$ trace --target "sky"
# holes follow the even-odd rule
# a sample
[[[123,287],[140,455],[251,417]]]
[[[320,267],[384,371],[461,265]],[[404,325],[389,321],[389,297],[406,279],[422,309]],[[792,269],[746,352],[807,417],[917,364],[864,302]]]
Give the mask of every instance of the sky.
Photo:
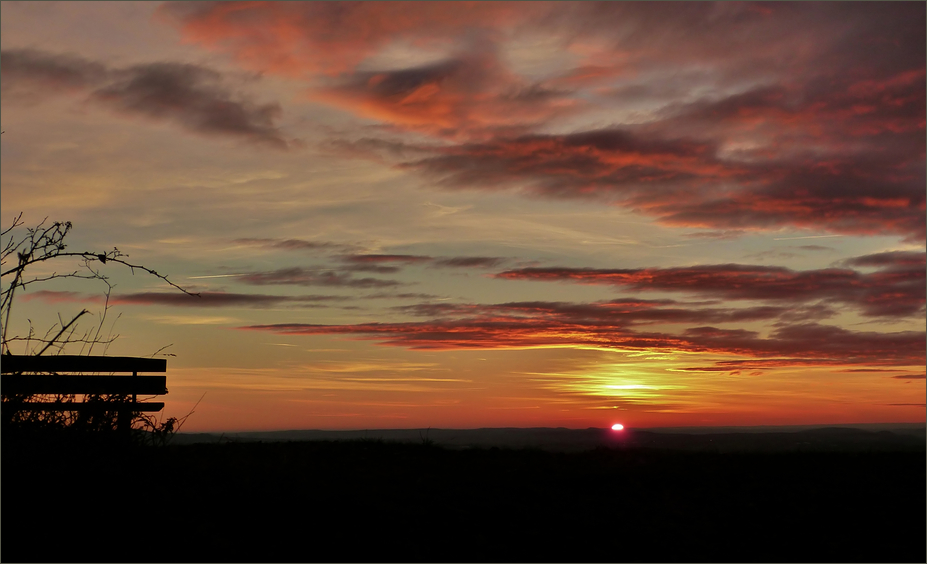
[[[165,417],[188,415],[183,431],[521,427],[632,427],[925,422],[925,3],[401,2],[2,2],[0,6],[2,222],[72,221],[68,251],[117,249],[199,296],[187,296],[153,277],[110,264],[103,270],[114,285],[106,311],[102,284],[72,279],[36,285],[17,297],[9,331],[25,335],[30,321],[39,333],[86,307],[85,327],[118,339],[92,354],[136,356],[169,355]],[[36,276],[75,268],[63,260],[36,266]]]

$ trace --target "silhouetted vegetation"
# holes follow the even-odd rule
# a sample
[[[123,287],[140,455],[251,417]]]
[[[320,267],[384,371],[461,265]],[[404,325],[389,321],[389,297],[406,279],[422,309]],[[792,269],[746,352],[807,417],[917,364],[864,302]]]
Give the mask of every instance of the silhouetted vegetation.
[[[20,354],[30,356],[57,355],[76,348],[79,355],[106,354],[108,347],[119,336],[105,329],[111,291],[115,287],[101,268],[106,265],[116,264],[157,277],[180,292],[192,294],[149,267],[129,262],[128,257],[116,248],[106,252],[92,251],[72,252],[67,250],[66,239],[72,228],[71,222],[40,223],[36,226],[23,229],[21,213],[2,232],[0,255],[0,276],[4,284],[0,296],[1,352],[4,357],[13,354],[14,347],[21,348]],[[67,409],[78,400],[78,394],[39,394],[19,395],[3,394],[2,430],[5,441],[45,441],[55,444],[74,441],[94,443],[118,438],[118,442],[125,442],[125,434],[116,432],[121,426],[119,405],[127,402],[129,398],[121,394],[89,394],[82,397],[85,404],[80,411]],[[102,284],[104,289],[103,306],[97,323],[92,327],[81,330],[78,322],[91,311],[84,309],[69,317],[61,317],[43,333],[37,332],[30,317],[26,334],[10,333],[11,317],[16,308],[16,297],[33,286],[63,279],[85,280]],[[135,412],[131,417],[129,439],[135,443],[163,444],[183,423],[183,419],[171,418],[162,421],[159,417]],[[35,265],[60,263],[61,259],[77,260],[77,268],[48,273],[48,268],[33,275]],[[32,403],[49,404],[53,409],[21,409]]]

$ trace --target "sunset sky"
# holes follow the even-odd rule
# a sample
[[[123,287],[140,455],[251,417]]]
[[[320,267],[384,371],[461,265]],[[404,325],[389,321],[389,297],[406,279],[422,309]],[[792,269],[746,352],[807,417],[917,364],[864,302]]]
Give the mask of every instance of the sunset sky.
[[[327,2],[3,2],[0,6],[2,57],[2,220],[5,228],[20,211],[26,224],[71,220],[70,251],[118,249],[200,296],[186,296],[155,278],[108,264],[114,287],[104,329],[120,336],[105,354],[148,356],[168,346],[166,416],[184,416],[202,399],[183,431],[404,428],[692,426],[925,421],[925,15],[924,2],[737,3]],[[10,331],[43,330],[87,307],[99,319],[105,286],[71,280],[34,287],[17,299]],[[64,261],[41,268],[62,272],[74,266]]]

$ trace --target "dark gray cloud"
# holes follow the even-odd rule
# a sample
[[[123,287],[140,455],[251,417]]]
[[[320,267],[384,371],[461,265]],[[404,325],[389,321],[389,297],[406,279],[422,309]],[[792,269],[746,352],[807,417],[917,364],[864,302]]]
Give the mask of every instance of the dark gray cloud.
[[[160,62],[115,68],[71,54],[55,54],[37,50],[21,50],[4,50],[0,55],[0,69],[2,73],[4,94],[20,91],[27,91],[41,97],[56,94],[86,95],[91,100],[120,114],[141,116],[160,121],[169,121],[189,131],[209,135],[231,137],[281,150],[289,149],[300,142],[286,139],[276,125],[283,111],[278,103],[259,104],[251,101],[249,97],[228,87],[222,74],[203,66],[169,62]]]
[[[847,266],[866,267],[872,267],[891,270],[913,270],[917,271],[922,270],[927,266],[927,256],[924,252],[908,251],[892,251],[872,254],[852,258],[842,262]]]
[[[448,60],[415,68],[403,69],[386,72],[357,72],[345,80],[341,87],[345,92],[350,91],[363,90],[374,98],[387,99],[404,98],[418,89],[425,85],[439,83],[462,72],[467,66],[463,60]]]
[[[391,266],[398,264],[402,265],[425,264],[435,268],[487,268],[497,266],[503,263],[506,259],[499,257],[465,256],[441,257],[434,257],[423,255],[395,254],[354,254],[341,256],[342,260],[353,264],[345,270],[389,273],[400,271],[400,266]]]
[[[663,197],[673,194],[672,188],[708,175],[716,180],[725,173],[724,168],[713,156],[714,147],[703,142],[682,139],[670,140],[619,129],[607,129],[562,135],[548,134],[534,134],[475,143],[436,148],[434,156],[404,163],[399,167],[421,172],[434,177],[443,185],[453,187],[505,188],[519,185],[548,196],[565,197],[601,197],[616,201],[628,202],[642,195],[642,187]]]
[[[401,271],[401,267],[397,266],[388,266],[377,264],[353,264],[341,268],[340,270],[351,272],[366,272],[382,274],[391,274]]]
[[[400,286],[403,282],[371,278],[354,278],[349,273],[332,269],[316,268],[291,267],[267,271],[244,274],[236,277],[237,281],[252,285],[284,285],[345,287],[354,288],[380,288]]]
[[[196,65],[172,63],[154,63],[134,66],[114,73],[115,80],[93,92],[92,98],[118,110],[174,122],[189,130],[206,134],[231,136],[278,149],[289,149],[291,144],[275,125],[283,110],[278,103],[257,104],[223,86],[220,73]]]
[[[255,238],[240,238],[232,241],[233,243],[245,245],[249,245],[272,249],[295,251],[305,251],[342,252],[355,251],[359,249],[358,245],[329,242],[327,241],[314,241],[299,239]]]
[[[409,264],[428,262],[432,260],[431,256],[402,254],[354,254],[341,257],[344,261],[353,263],[366,264],[394,263]]]
[[[467,256],[435,257],[425,255],[360,253],[361,246],[357,245],[296,239],[252,238],[242,238],[231,241],[237,244],[258,246],[263,248],[290,251],[304,251],[310,253],[322,253],[330,255],[342,253],[335,258],[344,263],[331,268],[342,273],[355,272],[366,272],[380,274],[393,274],[401,271],[403,267],[419,264],[439,268],[487,268],[501,265],[506,259],[498,257]]]
[[[110,70],[105,65],[73,55],[58,55],[32,49],[12,49],[0,51],[0,73],[2,73],[2,91],[6,93],[15,88],[31,85],[30,92],[37,95],[43,95],[56,91],[83,91],[100,84],[107,80],[111,75]]]
[[[433,299],[443,297],[437,295],[425,293],[399,292],[401,293],[379,292],[378,293],[361,296],[359,297],[363,299]]]
[[[317,304],[327,302],[339,302],[349,300],[346,296],[324,295],[282,296],[262,294],[250,294],[215,292],[200,292],[198,296],[193,296],[177,292],[144,292],[113,296],[111,303],[117,304],[162,305],[185,307],[269,307],[284,305]]]
[[[499,257],[459,256],[461,257],[452,257],[435,259],[433,265],[437,267],[464,268],[488,268],[497,266],[503,263],[506,259]]]

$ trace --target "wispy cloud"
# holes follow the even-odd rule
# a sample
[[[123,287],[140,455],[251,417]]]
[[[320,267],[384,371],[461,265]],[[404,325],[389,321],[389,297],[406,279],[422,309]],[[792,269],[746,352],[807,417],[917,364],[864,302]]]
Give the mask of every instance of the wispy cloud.
[[[911,380],[922,380],[927,378],[927,374],[922,373],[920,374],[904,374],[892,376],[892,378],[896,379]]]

